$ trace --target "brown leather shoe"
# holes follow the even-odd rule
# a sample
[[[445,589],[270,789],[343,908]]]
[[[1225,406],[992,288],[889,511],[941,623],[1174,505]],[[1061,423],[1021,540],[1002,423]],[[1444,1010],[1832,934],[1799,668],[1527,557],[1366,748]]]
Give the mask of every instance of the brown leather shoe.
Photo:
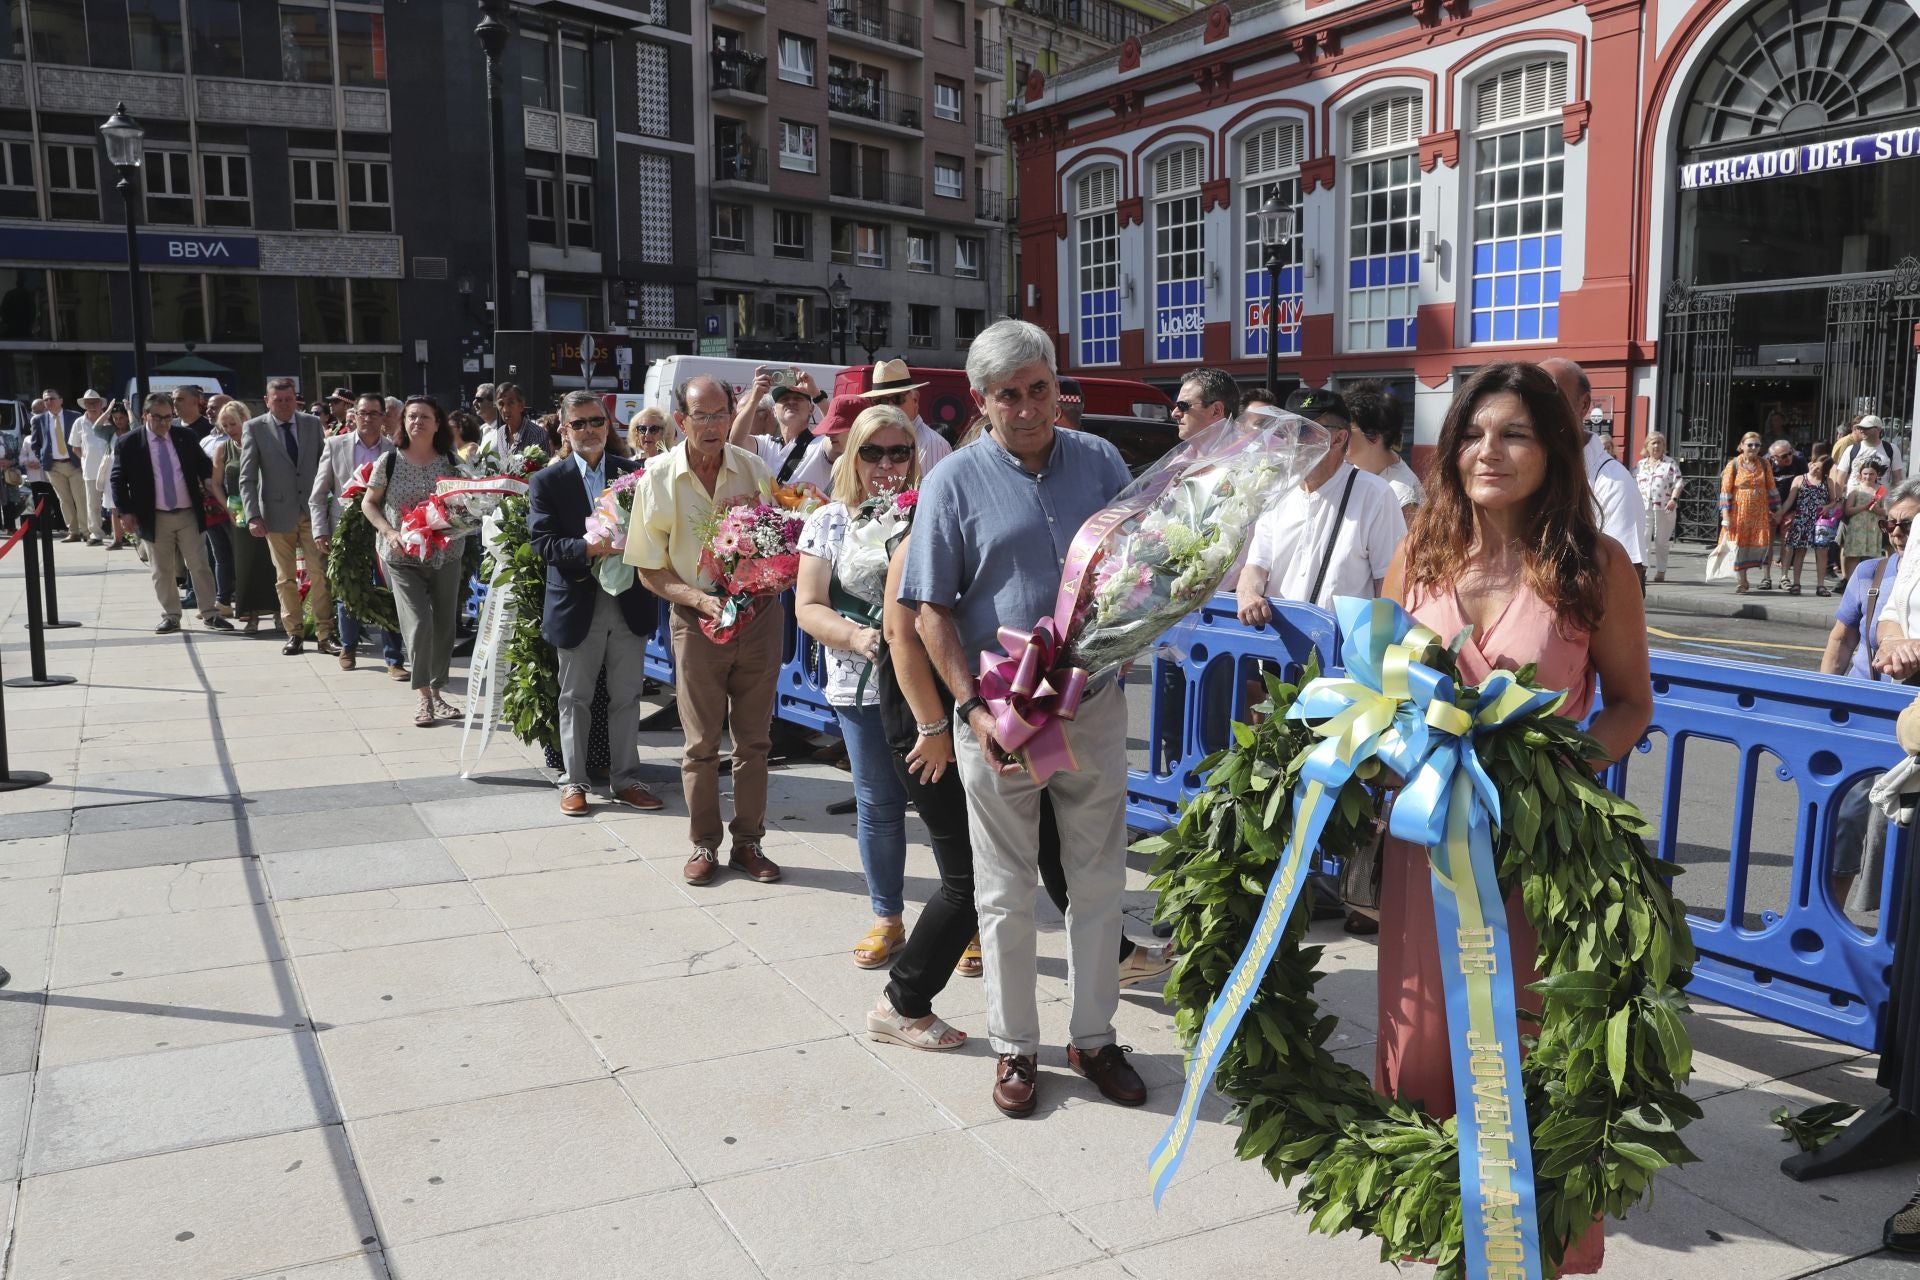
[[[357,660],[356,655],[353,651],[345,651],[339,655],[339,663],[342,670],[351,671],[355,669]]]
[[[693,854],[683,866],[683,877],[687,883],[698,886],[710,883],[717,876],[718,865],[717,850],[695,845]]]
[[[736,843],[731,847],[729,865],[758,882],[771,883],[779,881],[782,874],[780,868],[764,855],[758,842]]]
[[[1032,1115],[1036,1105],[1037,1083],[1037,1061],[1035,1055],[1003,1054],[998,1059],[996,1081],[992,1093],[993,1104],[1004,1114],[1013,1118],[1022,1118]]]
[[[587,816],[589,809],[586,788],[575,785],[567,785],[562,788],[560,806],[562,813],[571,816]]]
[[[388,677],[392,680],[398,682],[404,682],[410,679],[410,674],[404,665],[390,665],[386,668]]]
[[[636,809],[650,811],[662,809],[665,803],[658,796],[636,783],[619,789],[615,793],[615,799],[620,803]]]
[[[338,656],[342,654],[343,650],[342,646],[331,636],[326,636],[318,639],[315,648],[319,653],[329,656]]]
[[[1092,1082],[1107,1099],[1126,1106],[1139,1106],[1146,1100],[1147,1090],[1141,1078],[1125,1059],[1130,1047],[1110,1044],[1090,1054],[1070,1045],[1067,1052],[1069,1067]]]

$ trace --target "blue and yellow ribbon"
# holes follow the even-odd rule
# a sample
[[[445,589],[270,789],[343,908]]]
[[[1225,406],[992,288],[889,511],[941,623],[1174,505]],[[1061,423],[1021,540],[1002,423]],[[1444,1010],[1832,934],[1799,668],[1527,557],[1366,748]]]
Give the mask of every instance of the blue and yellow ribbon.
[[[1288,714],[1321,739],[1302,760],[1291,835],[1247,944],[1222,990],[1208,1010],[1189,1061],[1186,1086],[1170,1127],[1149,1157],[1156,1205],[1178,1170],[1204,1093],[1249,1007],[1306,881],[1306,868],[1345,783],[1370,759],[1405,780],[1388,819],[1392,835],[1428,847],[1451,1041],[1468,1274],[1506,1280],[1535,1280],[1541,1273],[1531,1153],[1521,1076],[1512,962],[1493,856],[1492,832],[1500,823],[1499,796],[1473,748],[1474,737],[1555,709],[1563,695],[1522,686],[1506,673],[1495,673],[1480,689],[1463,689],[1425,661],[1440,647],[1439,637],[1389,601],[1341,597],[1335,601],[1345,676],[1316,679],[1303,688]]]

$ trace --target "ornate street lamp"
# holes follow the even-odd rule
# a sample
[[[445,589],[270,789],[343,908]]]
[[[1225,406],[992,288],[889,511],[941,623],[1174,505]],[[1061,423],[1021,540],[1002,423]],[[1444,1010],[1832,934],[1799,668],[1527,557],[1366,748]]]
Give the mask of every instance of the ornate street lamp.
[[[1283,203],[1277,190],[1259,210],[1260,241],[1264,251],[1263,264],[1267,275],[1268,291],[1266,338],[1266,387],[1270,393],[1277,393],[1277,351],[1279,286],[1280,274],[1288,255],[1288,248],[1295,234],[1295,216],[1293,210]]]
[[[121,101],[112,115],[98,127],[109,161],[121,174],[116,188],[122,201],[125,218],[131,325],[137,394],[135,416],[144,411],[144,402],[149,389],[146,344],[146,312],[136,224],[137,179],[144,161],[144,129],[126,113],[125,103]]]
[[[477,0],[482,15],[474,31],[486,54],[486,89],[488,106],[490,177],[492,210],[494,329],[498,331],[516,327],[515,287],[510,260],[511,233],[508,216],[508,186],[505,174],[506,143],[503,88],[503,57],[511,29],[502,19],[504,0]]]
[[[849,311],[852,293],[851,287],[845,282],[843,274],[837,273],[835,279],[828,288],[833,335],[837,343],[838,363],[844,367],[848,361],[846,348],[850,318]]]

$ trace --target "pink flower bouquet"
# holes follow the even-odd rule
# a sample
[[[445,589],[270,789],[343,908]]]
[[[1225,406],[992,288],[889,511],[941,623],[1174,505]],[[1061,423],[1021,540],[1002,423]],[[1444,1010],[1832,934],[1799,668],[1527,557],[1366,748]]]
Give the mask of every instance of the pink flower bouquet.
[[[807,515],[820,505],[816,494],[792,507],[774,499],[775,495],[766,493],[741,498],[718,510],[703,532],[702,567],[717,585],[722,607],[720,619],[702,619],[702,632],[718,643],[729,643],[768,599],[792,587],[797,576],[799,560],[797,545]]]
[[[622,555],[626,547],[634,500],[633,490],[641,480],[642,471],[633,471],[623,475],[604,488],[594,510],[586,522],[585,535],[589,542],[608,541],[613,552],[594,561],[594,571],[603,589],[609,594],[617,596],[631,588],[635,580],[635,570],[624,562]]]

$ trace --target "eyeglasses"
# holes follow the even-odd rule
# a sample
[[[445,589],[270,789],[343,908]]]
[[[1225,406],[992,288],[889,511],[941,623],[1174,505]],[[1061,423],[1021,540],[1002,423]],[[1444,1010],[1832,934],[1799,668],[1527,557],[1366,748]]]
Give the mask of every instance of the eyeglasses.
[[[493,403],[493,397],[488,397],[477,396],[473,398],[472,404],[489,404]]]
[[[599,429],[605,427],[608,420],[605,415],[592,415],[594,416],[581,417],[570,419],[567,425],[574,429]]]
[[[1884,520],[1880,521],[1882,530],[1889,534],[1898,534],[1903,537],[1908,536],[1914,521],[1910,518],[1905,520]]]
[[[664,430],[663,425],[653,424],[643,424],[635,428],[641,436],[649,436],[662,434]]]
[[[882,459],[897,464],[905,464],[913,458],[916,446],[906,444],[886,446],[871,444],[863,444],[857,452],[861,461],[871,464],[878,464]]]
[[[685,415],[688,422],[697,425],[705,425],[729,421],[732,415],[723,411],[718,412],[700,413],[689,413]]]

